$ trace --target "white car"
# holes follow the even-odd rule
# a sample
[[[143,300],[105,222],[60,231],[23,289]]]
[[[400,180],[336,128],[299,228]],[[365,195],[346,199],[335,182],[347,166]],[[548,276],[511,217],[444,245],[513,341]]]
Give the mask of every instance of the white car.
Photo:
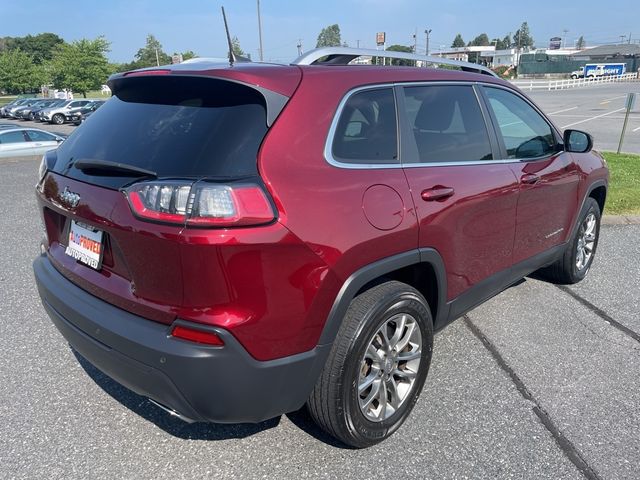
[[[65,138],[59,135],[37,129],[21,128],[4,128],[0,130],[0,158],[19,156],[30,156],[41,155],[50,150],[56,149]]]

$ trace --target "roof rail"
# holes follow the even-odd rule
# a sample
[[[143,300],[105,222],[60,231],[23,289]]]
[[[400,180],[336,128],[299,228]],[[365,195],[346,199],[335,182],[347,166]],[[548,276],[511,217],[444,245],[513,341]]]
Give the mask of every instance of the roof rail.
[[[469,62],[464,62],[445,58],[385,50],[362,49],[345,47],[324,47],[308,51],[292,62],[292,65],[346,65],[356,58],[363,56],[380,57],[384,58],[410,60],[425,62],[429,64],[440,64],[456,66],[464,71],[497,76],[492,70],[484,66]]]

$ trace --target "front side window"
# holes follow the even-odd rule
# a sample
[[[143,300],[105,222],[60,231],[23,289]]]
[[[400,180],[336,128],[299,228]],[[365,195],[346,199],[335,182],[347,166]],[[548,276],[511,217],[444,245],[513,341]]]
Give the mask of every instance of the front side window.
[[[35,142],[44,141],[56,141],[57,138],[53,135],[49,133],[41,131],[32,130],[28,130],[27,133],[31,141],[37,141]]]
[[[533,107],[520,97],[503,89],[488,87],[484,87],[492,109],[498,122],[499,132],[502,136],[507,152],[507,158],[512,159],[524,159],[546,157],[556,152],[556,140],[550,125],[544,119]]]
[[[361,91],[352,95],[345,104],[340,116],[332,143],[332,154],[335,159],[343,163],[366,164],[379,164],[398,163],[397,130],[395,99],[391,88]]]
[[[449,162],[462,162],[491,160],[493,157],[487,129],[481,109],[472,86],[468,85],[431,85],[427,86],[405,87],[404,91],[406,115],[409,127],[412,131],[416,144],[420,163]]]

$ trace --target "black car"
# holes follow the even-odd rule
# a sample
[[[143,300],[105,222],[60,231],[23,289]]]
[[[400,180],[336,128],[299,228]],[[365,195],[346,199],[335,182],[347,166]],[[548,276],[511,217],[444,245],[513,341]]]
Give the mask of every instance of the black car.
[[[73,123],[76,125],[80,125],[85,118],[96,110],[106,102],[106,100],[97,100],[82,107],[76,108],[64,113],[65,119],[65,123],[68,122]]]

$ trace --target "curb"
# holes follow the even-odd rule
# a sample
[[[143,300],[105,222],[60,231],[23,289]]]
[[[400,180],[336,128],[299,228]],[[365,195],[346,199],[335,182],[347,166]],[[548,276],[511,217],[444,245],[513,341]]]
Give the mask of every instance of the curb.
[[[640,225],[640,215],[604,215],[601,220],[601,224],[606,225]]]

